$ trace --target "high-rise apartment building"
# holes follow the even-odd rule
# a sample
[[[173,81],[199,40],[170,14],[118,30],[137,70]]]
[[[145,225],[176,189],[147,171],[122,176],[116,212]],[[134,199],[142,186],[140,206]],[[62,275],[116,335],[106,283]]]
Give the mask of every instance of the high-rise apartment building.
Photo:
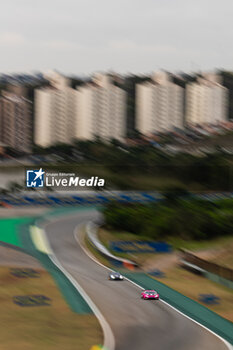
[[[0,141],[6,145],[15,149],[22,152],[30,152],[32,145],[32,102],[25,97],[20,95],[20,89],[16,89],[18,94],[12,92],[4,91],[3,90],[2,95],[0,98]]]
[[[36,144],[42,147],[47,147],[59,143],[71,143],[75,136],[76,111],[77,97],[77,91],[71,88],[69,79],[55,72],[53,72],[47,76],[51,86],[36,90],[35,95],[35,144]]]
[[[173,83],[168,73],[165,72],[155,73],[151,81],[136,85],[136,127],[138,131],[145,135],[151,135],[163,132],[168,132],[183,128],[183,109],[184,89],[181,87]]]
[[[83,140],[94,140],[98,137],[106,141],[113,139],[117,139],[122,141],[126,134],[126,95],[124,91],[118,87],[114,85],[110,76],[106,74],[96,74],[91,82],[73,89],[70,86],[70,80],[56,73],[54,73],[48,77],[51,86],[36,90],[35,99],[35,143],[40,146],[45,147],[58,143],[71,143],[74,139]]]
[[[103,140],[108,141],[112,139],[116,139],[122,141],[126,136],[126,95],[125,91],[115,85],[110,75],[106,74],[96,74],[92,80],[92,82],[82,86],[77,89],[78,93],[77,102],[77,112],[76,135],[77,139],[88,140],[94,140],[97,136]]]
[[[198,77],[196,82],[189,83],[186,87],[186,123],[189,125],[216,125],[227,120],[227,116],[228,110],[227,111],[228,99],[228,92],[226,88],[219,83],[221,83],[220,76],[213,74],[203,74],[203,77]]]

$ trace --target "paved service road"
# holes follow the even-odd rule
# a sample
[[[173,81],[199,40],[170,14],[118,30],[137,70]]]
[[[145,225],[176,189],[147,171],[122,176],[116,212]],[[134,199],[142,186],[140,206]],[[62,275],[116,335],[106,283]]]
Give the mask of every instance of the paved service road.
[[[79,212],[72,216],[60,218],[59,220],[47,224],[45,228],[50,244],[57,258],[62,265],[79,283],[99,309],[109,324],[114,334],[116,346],[115,350],[226,350],[227,346],[216,336],[160,301],[145,301],[140,299],[140,289],[126,280],[117,282],[107,280],[108,272],[104,267],[97,264],[89,257],[85,253],[74,238],[74,232],[77,225],[85,223],[92,219],[96,219],[99,214],[94,210],[85,210]]]

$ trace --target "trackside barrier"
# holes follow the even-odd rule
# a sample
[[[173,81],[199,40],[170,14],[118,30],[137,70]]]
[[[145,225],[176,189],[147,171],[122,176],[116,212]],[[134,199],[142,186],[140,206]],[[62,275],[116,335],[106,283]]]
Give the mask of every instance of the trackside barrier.
[[[193,300],[172,289],[164,284],[150,277],[144,273],[136,272],[124,272],[124,276],[128,278],[139,285],[143,288],[148,289],[154,289],[158,291],[162,300],[164,301],[189,317],[194,320],[211,330],[226,340],[233,345],[233,323],[223,318],[214,312],[210,310],[204,306]]]
[[[194,254],[186,250],[182,249],[180,249],[182,260],[189,263],[194,265],[203,270],[218,276],[224,279],[231,281],[233,281],[233,270],[229,268],[210,262],[198,257]]]
[[[233,289],[233,281],[228,280],[224,278],[209,272],[205,271],[204,274],[205,277],[214,282],[217,283],[224,285],[226,287]]]
[[[97,235],[98,227],[97,225],[92,222],[89,222],[86,226],[86,232],[88,240],[92,246],[108,260],[114,265],[118,267],[124,267],[129,269],[133,269],[138,267],[138,263],[123,258],[117,257],[110,253],[106,248],[99,240]]]

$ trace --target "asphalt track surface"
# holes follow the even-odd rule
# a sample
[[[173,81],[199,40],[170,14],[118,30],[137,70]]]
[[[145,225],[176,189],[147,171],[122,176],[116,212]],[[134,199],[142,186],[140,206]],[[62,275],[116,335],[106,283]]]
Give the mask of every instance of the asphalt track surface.
[[[145,301],[140,298],[140,289],[130,282],[126,280],[122,281],[108,281],[108,271],[103,267],[94,262],[83,250],[74,237],[74,233],[78,225],[83,224],[98,217],[97,211],[89,211],[81,211],[74,216],[64,217],[50,223],[45,226],[47,236],[52,249],[61,264],[73,277],[85,291],[99,309],[109,324],[113,332],[115,339],[115,350],[226,350],[227,346],[216,336],[160,301],[149,300]]]

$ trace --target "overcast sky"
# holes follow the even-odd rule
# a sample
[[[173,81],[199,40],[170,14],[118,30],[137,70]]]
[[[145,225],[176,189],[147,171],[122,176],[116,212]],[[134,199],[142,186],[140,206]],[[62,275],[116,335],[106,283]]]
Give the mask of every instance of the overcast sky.
[[[98,70],[114,70],[123,73],[135,72],[146,73],[162,68],[173,71],[183,70],[192,71],[218,68],[233,69],[233,0],[33,0],[1,0],[0,17],[0,72],[29,72],[35,70],[41,70],[56,69],[65,73],[88,74]]]

